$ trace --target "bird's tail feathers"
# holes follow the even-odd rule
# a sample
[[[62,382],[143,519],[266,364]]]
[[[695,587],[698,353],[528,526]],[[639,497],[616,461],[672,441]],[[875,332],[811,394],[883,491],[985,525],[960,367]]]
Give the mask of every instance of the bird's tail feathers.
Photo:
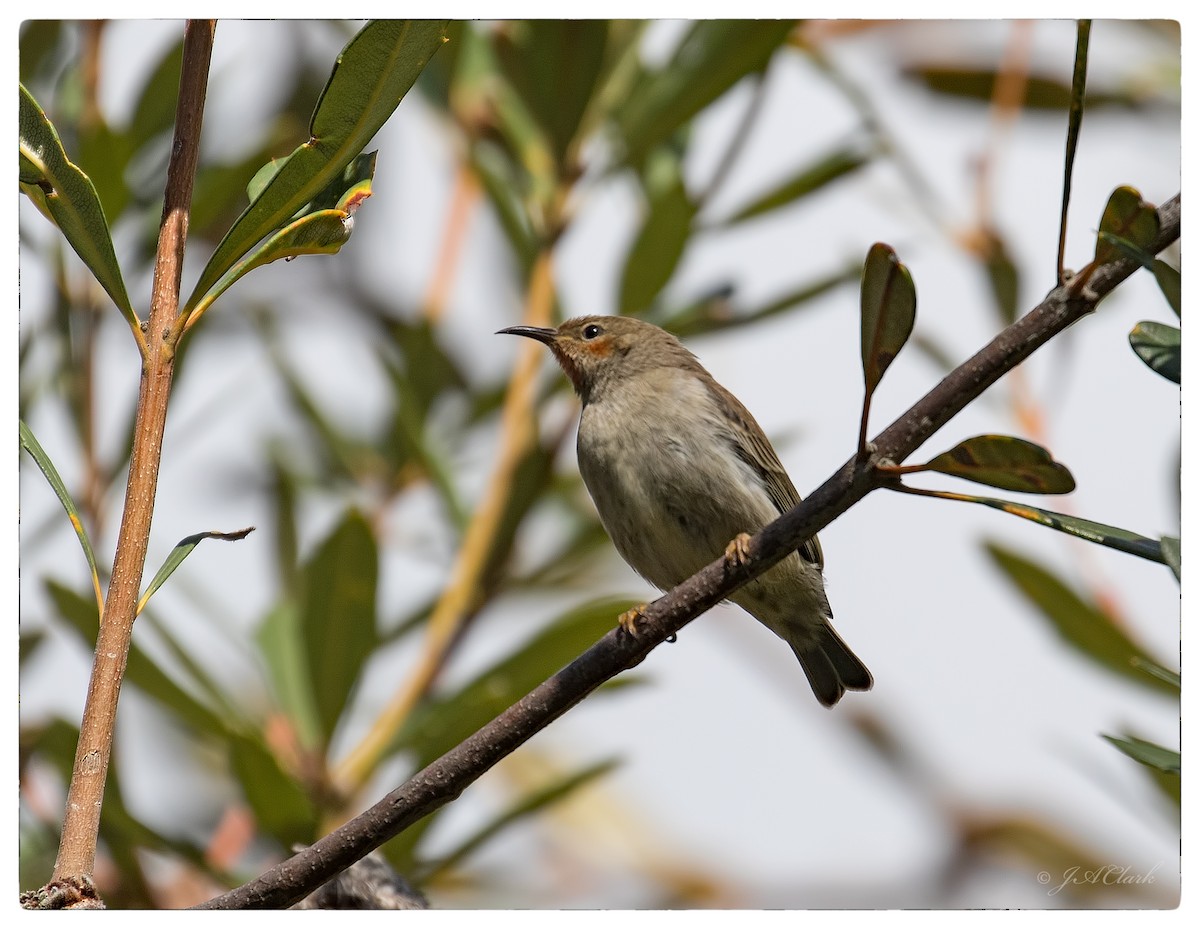
[[[872,674],[850,649],[830,625],[825,623],[814,641],[810,639],[801,644],[789,641],[818,700],[826,707],[831,707],[837,703],[847,690],[866,691],[873,686]]]

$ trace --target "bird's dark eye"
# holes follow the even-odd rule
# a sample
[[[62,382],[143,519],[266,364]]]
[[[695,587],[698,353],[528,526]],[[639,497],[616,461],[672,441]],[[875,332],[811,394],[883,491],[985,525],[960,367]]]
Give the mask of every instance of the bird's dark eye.
[[[604,330],[600,325],[592,323],[586,326],[583,330],[583,338],[586,340],[590,340],[595,338],[602,334]]]

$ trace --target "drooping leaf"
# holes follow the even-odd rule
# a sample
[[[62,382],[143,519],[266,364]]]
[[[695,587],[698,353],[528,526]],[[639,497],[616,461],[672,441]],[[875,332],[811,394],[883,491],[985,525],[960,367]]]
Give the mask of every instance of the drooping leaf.
[[[442,45],[445,21],[383,21],[369,22],[341,52],[310,120],[310,139],[294,151],[255,200],[244,211],[215,250],[185,306],[191,310],[224,275],[254,245],[286,224],[300,208],[314,199],[358,155],[399,104],[430,57]]]
[[[920,65],[904,69],[905,76],[918,80],[930,91],[963,100],[968,100],[990,105],[994,101],[996,81],[999,75],[995,70],[969,67],[949,67],[937,65]],[[1072,87],[1065,82],[1049,76],[1034,74],[1027,76],[1025,94],[1021,102],[1024,109],[1046,111],[1061,111],[1069,108],[1072,100]],[[1093,91],[1086,95],[1086,105],[1090,111],[1098,107],[1135,106],[1139,102],[1130,93]]]
[[[867,397],[873,393],[884,373],[910,336],[915,323],[916,303],[915,287],[907,267],[901,263],[891,247],[877,242],[869,249],[862,273],[861,307],[862,315],[862,358]]]
[[[749,74],[762,70],[790,33],[794,22],[783,20],[706,20],[693,23],[668,62],[658,69],[643,72],[615,111],[618,135],[626,164],[639,164],[650,150],[667,139],[694,116]]]
[[[107,220],[94,186],[90,180],[66,155],[57,132],[45,113],[25,87],[20,86],[19,124],[20,187],[42,211],[58,226],[69,243],[126,318],[132,328],[137,329],[138,319],[130,303],[115,253]]]
[[[1120,738],[1103,734],[1104,738],[1129,757],[1148,767],[1177,775],[1181,774],[1181,756],[1180,751],[1163,747],[1148,741],[1131,736]]]
[[[1019,554],[995,543],[988,543],[985,549],[1005,575],[1038,609],[1064,641],[1089,659],[1121,676],[1158,691],[1178,695],[1178,689],[1148,671],[1140,662],[1149,661],[1162,665],[1115,623],[1110,616],[1093,603],[1089,603],[1049,571]]]
[[[1141,321],[1130,331],[1129,338],[1131,347],[1147,366],[1163,377],[1179,385],[1181,376],[1181,332],[1179,328],[1152,321]]]
[[[683,180],[681,160],[673,153],[660,152],[651,161],[645,186],[648,203],[645,217],[628,255],[622,274],[619,292],[619,306],[623,314],[637,315],[646,310],[674,273],[690,235],[696,207],[689,196]]]
[[[78,509],[53,463],[32,432],[22,419],[19,423],[20,445],[28,452],[44,475],[67,515],[79,541],[88,565],[98,612],[103,610],[104,597],[101,587],[95,555]]]
[[[1000,435],[981,435],[963,441],[951,449],[937,456],[925,465],[925,469],[1012,491],[1041,494],[1063,494],[1075,490],[1074,479],[1067,468],[1054,460],[1048,451],[1039,445],[1015,437]]]
[[[180,541],[172,550],[140,598],[137,604],[137,613],[141,613],[149,600],[153,595],[196,547],[204,539],[215,539],[227,541],[238,541],[245,538],[251,532],[255,530],[253,526],[232,532],[207,531],[189,536]]]
[[[378,642],[375,601],[378,569],[378,553],[370,527],[361,513],[352,509],[333,532],[319,547],[302,572],[302,586],[299,604],[299,628],[309,667],[321,732],[326,742],[331,737],[363,668]]]
[[[1156,209],[1142,199],[1140,193],[1132,187],[1124,186],[1115,189],[1108,200],[1100,221],[1099,232],[1125,239],[1137,248],[1145,250],[1152,247],[1158,235],[1159,223]],[[1120,249],[1107,238],[1098,236],[1095,254],[1095,263],[1100,264],[1119,258]]]
[[[944,499],[981,504],[1115,550],[1160,563],[1166,562],[1165,548],[1156,541],[1128,530],[1007,500],[960,494],[943,491],[920,490],[919,494]]]
[[[805,167],[751,202],[721,224],[732,225],[791,204],[824,188],[835,181],[857,170],[870,162],[870,156],[861,145],[851,144],[828,153],[816,162]]]
[[[1161,546],[1164,558],[1167,564],[1175,575],[1177,580],[1181,580],[1181,542],[1178,537],[1164,536],[1161,540]]]

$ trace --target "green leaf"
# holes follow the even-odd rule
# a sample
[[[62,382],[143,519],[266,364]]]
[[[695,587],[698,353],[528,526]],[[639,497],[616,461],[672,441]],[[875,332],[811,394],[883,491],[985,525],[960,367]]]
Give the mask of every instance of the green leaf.
[[[320,194],[362,150],[387,120],[431,56],[442,44],[446,21],[374,21],[366,25],[341,52],[310,120],[310,139],[294,151],[255,200],[246,208],[215,250],[185,306],[190,312],[231,267],[261,240],[287,224],[301,208]]]
[[[1131,259],[1138,262],[1153,274],[1164,296],[1177,317],[1181,315],[1181,276],[1179,271],[1164,261],[1155,257],[1144,248],[1138,246],[1129,240],[1110,232],[1102,231],[1097,235],[1100,242],[1112,246]]]
[[[1177,580],[1181,580],[1181,543],[1179,538],[1168,536],[1161,537],[1161,548],[1166,563],[1175,575]]]
[[[397,738],[399,747],[416,753],[416,768],[423,767],[457,744],[567,664],[614,627],[617,616],[635,604],[629,600],[601,600],[582,605],[561,617],[455,692],[443,695],[421,706],[411,715]]]
[[[1044,568],[1020,555],[995,543],[986,543],[986,550],[996,564],[1016,587],[1036,606],[1066,643],[1093,661],[1119,675],[1155,690],[1178,696],[1178,688],[1149,672],[1140,662],[1148,661],[1162,665],[1134,641],[1099,607],[1084,600],[1064,583]]]
[[[919,80],[930,91],[963,100],[975,101],[989,105],[993,102],[998,75],[995,70],[966,67],[950,67],[935,65],[920,65],[903,69],[905,76]],[[1055,78],[1033,74],[1028,76],[1022,103],[1022,109],[1041,111],[1060,111],[1068,108],[1072,101],[1072,86]],[[1089,91],[1086,96],[1086,105],[1089,111],[1101,106],[1136,106],[1139,102],[1128,93],[1113,93]]]
[[[319,547],[302,572],[302,589],[299,605],[299,628],[311,677],[320,730],[326,743],[332,735],[365,663],[378,643],[375,602],[378,570],[378,556],[374,538],[363,514],[351,509],[336,529]]]
[[[646,154],[746,76],[764,69],[775,51],[784,43],[794,24],[785,20],[705,20],[693,23],[668,62],[659,69],[643,73],[615,111],[619,138],[623,141],[623,156],[626,164],[640,164]]]
[[[59,228],[67,240],[136,331],[139,323],[127,294],[103,209],[92,181],[66,156],[57,132],[44,112],[24,86],[20,86],[19,127],[20,187]]]
[[[1010,325],[1017,319],[1020,281],[1020,273],[1005,244],[995,233],[988,230],[984,264],[1000,319],[1004,326]]]
[[[920,494],[951,500],[981,504],[1115,550],[1160,563],[1166,561],[1164,547],[1154,540],[1125,529],[1002,499],[981,497],[938,491],[921,490]]]
[[[274,606],[263,619],[256,633],[259,650],[266,663],[277,701],[294,728],[300,744],[310,750],[319,749],[323,743],[315,695],[316,686],[308,660],[300,628],[298,611],[294,603],[282,601]]]
[[[625,315],[637,315],[645,311],[669,280],[677,267],[689,238],[696,209],[687,192],[682,175],[682,166],[676,155],[664,152],[652,160],[646,186],[648,209],[625,263],[619,290],[619,307]]]
[[[795,202],[823,188],[869,163],[871,159],[861,145],[849,145],[829,153],[813,164],[807,166],[772,189],[760,196],[721,224],[726,226],[759,216]]]
[[[254,531],[254,526],[232,532],[207,531],[186,537],[177,544],[162,565],[138,601],[136,613],[140,614],[152,596],[195,548],[204,539],[216,539],[228,541],[237,541],[245,538],[250,532]]]
[[[282,848],[290,851],[292,844],[310,844],[316,836],[318,813],[306,792],[280,765],[274,755],[259,742],[243,737],[232,740],[229,746],[229,758],[231,769],[256,820],[259,832],[279,843]]]
[[[872,395],[884,373],[909,337],[915,324],[916,294],[911,275],[890,246],[877,242],[869,250],[862,274],[861,308],[862,316],[862,358],[867,398]]]
[[[1048,451],[1039,445],[1015,437],[999,435],[981,435],[966,440],[928,462],[923,468],[979,483],[1019,492],[1042,494],[1063,494],[1075,490],[1074,479],[1067,468],[1054,460]]]
[[[1181,755],[1179,751],[1166,748],[1132,736],[1122,738],[1106,735],[1101,736],[1129,757],[1142,764],[1160,771],[1181,775]]]
[[[569,775],[555,780],[548,785],[532,792],[469,836],[451,851],[425,867],[414,877],[422,883],[426,883],[439,874],[454,868],[494,837],[513,824],[537,814],[546,808],[570,796],[581,788],[614,770],[619,764],[618,759],[609,759],[586,767]]]
[[[1143,362],[1162,377],[1179,384],[1181,376],[1181,332],[1179,328],[1152,321],[1141,321],[1134,326],[1129,335],[1130,345]]]
[[[1100,222],[1099,232],[1127,240],[1137,248],[1145,250],[1152,247],[1158,235],[1159,223],[1156,208],[1142,200],[1140,193],[1132,187],[1122,186],[1114,190],[1107,203]],[[1094,263],[1099,264],[1119,258],[1120,249],[1104,236],[1098,236]]]
[[[604,63],[608,23],[602,20],[573,19],[569,20],[531,20],[503,22],[494,33],[496,57],[500,67],[550,141],[550,147],[561,171],[565,157],[579,127]]]
[[[104,596],[101,587],[95,555],[78,509],[53,463],[32,432],[24,422],[19,420],[20,444],[30,455],[43,473],[67,515],[83,550],[89,569],[98,611],[103,610]]]

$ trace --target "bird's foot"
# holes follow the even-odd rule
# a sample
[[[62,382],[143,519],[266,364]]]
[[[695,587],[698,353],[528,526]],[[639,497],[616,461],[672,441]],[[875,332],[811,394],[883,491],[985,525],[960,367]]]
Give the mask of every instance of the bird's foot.
[[[618,626],[625,634],[632,638],[637,638],[637,622],[643,618],[647,605],[644,603],[627,610],[618,617]]]
[[[748,533],[743,532],[738,534],[726,547],[724,554],[726,564],[732,567],[742,567],[749,559],[749,545],[751,537]]]

